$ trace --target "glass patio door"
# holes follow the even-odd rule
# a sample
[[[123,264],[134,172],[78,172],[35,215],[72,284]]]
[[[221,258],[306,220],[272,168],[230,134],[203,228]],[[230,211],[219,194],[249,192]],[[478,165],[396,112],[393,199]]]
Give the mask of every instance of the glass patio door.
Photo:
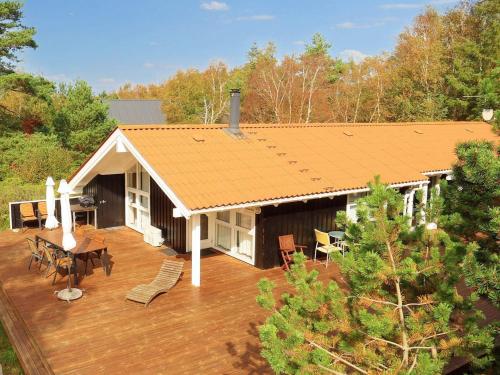
[[[251,264],[255,264],[254,254],[255,220],[255,216],[254,212],[247,210],[231,210],[229,211],[220,211],[216,213],[215,222],[215,247],[229,255]]]
[[[150,176],[139,163],[136,164],[126,172],[126,225],[142,233],[150,223]]]

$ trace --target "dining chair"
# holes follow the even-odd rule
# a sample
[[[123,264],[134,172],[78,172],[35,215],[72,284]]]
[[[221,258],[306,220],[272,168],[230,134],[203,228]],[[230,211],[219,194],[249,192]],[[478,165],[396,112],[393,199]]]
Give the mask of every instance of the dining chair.
[[[20,215],[22,230],[24,233],[25,226],[25,222],[36,221],[39,223],[39,228],[40,226],[40,222],[35,214],[35,212],[32,203],[21,203],[19,207],[20,207]]]
[[[98,258],[100,261],[101,259],[102,250],[98,250],[96,251],[91,253],[87,253],[83,254],[82,260],[85,262],[85,274],[87,274],[87,269],[89,259],[93,267],[95,266],[93,257],[94,258]],[[105,247],[105,236],[99,233],[94,233],[90,238],[91,240],[96,242],[101,243],[103,248]]]
[[[42,220],[46,220],[48,216],[47,203],[44,201],[38,203],[37,213],[37,217],[39,221],[40,225],[41,225]]]
[[[30,270],[33,260],[35,260],[35,262],[39,262],[39,269],[40,269],[43,259],[44,256],[43,251],[40,247],[38,247],[35,241],[31,238],[26,238],[31,254],[29,263],[28,268],[28,270]]]
[[[307,246],[303,245],[299,245],[295,244],[293,233],[288,235],[283,235],[279,236],[279,246],[281,255],[284,263],[282,268],[290,271],[289,264],[293,262],[292,254],[298,251],[303,251],[303,249],[307,249]]]
[[[55,254],[54,249],[48,246],[44,243],[43,242],[40,246],[43,252],[44,257],[47,261],[47,266],[45,272],[45,277],[48,277],[50,269],[55,266]]]
[[[328,233],[324,232],[314,229],[316,241],[316,244],[314,256],[314,262],[316,262],[317,256],[317,250],[327,255],[326,256],[325,267],[328,267],[328,263],[330,259],[330,254],[338,251],[342,251],[340,247],[331,244],[330,237]]]
[[[55,254],[54,263],[55,268],[54,277],[52,283],[53,286],[55,283],[58,272],[63,269],[67,271],[68,273],[67,277],[71,277],[71,273],[72,269],[76,266],[73,261],[73,258],[70,256],[65,252],[60,250],[56,250]]]

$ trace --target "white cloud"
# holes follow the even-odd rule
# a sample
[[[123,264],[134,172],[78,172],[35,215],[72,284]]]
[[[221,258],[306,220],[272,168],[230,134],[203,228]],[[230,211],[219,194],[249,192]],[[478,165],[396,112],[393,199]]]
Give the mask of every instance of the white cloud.
[[[435,5],[437,6],[457,3],[460,0],[429,0],[429,1],[418,3],[387,3],[380,5],[380,8],[385,9],[415,9],[424,7],[427,5]]]
[[[203,2],[200,6],[201,9],[209,11],[225,11],[229,10],[229,6],[224,2],[212,1],[208,2]]]
[[[375,27],[379,27],[385,25],[385,22],[379,21],[380,22],[368,23],[364,24],[356,23],[350,21],[346,21],[338,24],[336,24],[336,28],[343,29],[366,29]]]
[[[351,49],[347,49],[342,51],[341,51],[339,55],[342,60],[347,62],[352,61],[358,63],[368,57],[370,56],[366,54],[365,54],[360,51]]]
[[[150,62],[145,62],[143,65],[144,68],[149,69],[154,68],[155,66],[155,64]]]
[[[293,41],[293,44],[296,45],[305,45],[306,43],[305,41],[301,40],[300,40]]]
[[[386,4],[382,4],[380,7],[383,9],[412,9],[419,8],[423,6],[423,4],[415,3],[388,3]]]
[[[241,16],[236,18],[237,21],[270,21],[275,19],[275,16],[273,15],[265,14],[261,14],[261,15]]]
[[[63,73],[55,74],[44,74],[41,72],[38,73],[33,73],[36,74],[43,75],[47,80],[57,82],[55,83],[59,83],[70,82],[74,80],[67,75]]]

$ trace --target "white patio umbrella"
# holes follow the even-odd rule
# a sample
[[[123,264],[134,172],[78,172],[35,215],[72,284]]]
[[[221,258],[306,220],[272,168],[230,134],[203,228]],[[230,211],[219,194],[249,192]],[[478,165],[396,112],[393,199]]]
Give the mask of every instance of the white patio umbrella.
[[[76,242],[72,232],[72,221],[69,197],[70,191],[71,191],[67,182],[63,179],[60,183],[58,191],[61,196],[60,202],[61,206],[61,224],[63,232],[63,238],[62,243],[64,251],[69,251],[76,246]],[[69,301],[82,297],[82,292],[80,289],[71,287],[71,279],[70,268],[68,265],[68,285],[67,289],[62,290],[57,293],[58,298],[64,300]]]
[[[55,215],[55,203],[54,186],[55,184],[51,176],[49,176],[46,181],[46,196],[47,216],[45,226],[48,229],[54,229],[58,227],[59,223]]]
[[[72,221],[70,205],[69,198],[70,190],[69,186],[64,178],[60,183],[58,191],[61,196],[60,200],[61,210],[61,222],[63,233],[63,240],[62,242],[64,250],[68,251],[72,249],[76,246],[76,242],[72,233]]]

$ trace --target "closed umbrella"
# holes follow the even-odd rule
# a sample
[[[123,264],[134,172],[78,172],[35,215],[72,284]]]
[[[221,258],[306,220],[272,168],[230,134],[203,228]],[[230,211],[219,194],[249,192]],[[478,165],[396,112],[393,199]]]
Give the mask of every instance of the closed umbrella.
[[[46,196],[47,216],[45,226],[48,229],[54,229],[58,227],[59,223],[55,215],[55,203],[54,186],[55,184],[52,177],[48,176],[46,183]]]
[[[61,224],[63,232],[63,239],[62,243],[64,251],[69,251],[76,246],[76,242],[72,232],[72,221],[69,197],[70,191],[71,191],[67,182],[63,179],[60,183],[58,191],[61,196],[60,200],[61,208]],[[68,266],[68,285],[67,289],[62,290],[57,293],[58,298],[68,301],[82,297],[82,291],[79,289],[71,287],[70,272],[70,266]]]

